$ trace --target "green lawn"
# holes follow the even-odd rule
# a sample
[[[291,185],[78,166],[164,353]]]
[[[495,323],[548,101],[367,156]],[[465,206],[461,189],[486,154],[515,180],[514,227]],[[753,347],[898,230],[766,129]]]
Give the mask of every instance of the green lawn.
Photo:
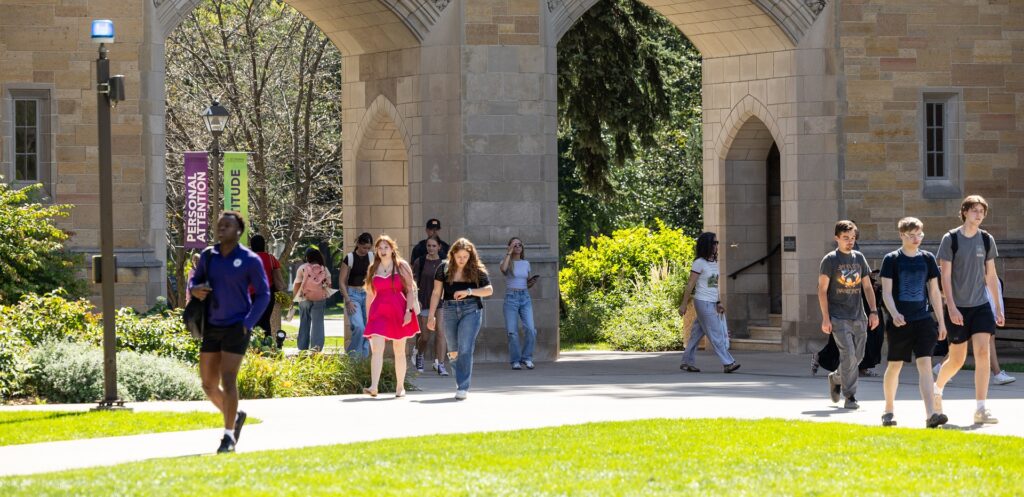
[[[483,496],[602,495],[670,496],[689,495],[913,495],[1018,496],[1024,494],[1024,459],[1011,455],[1024,453],[1024,438],[966,434],[952,430],[888,429],[841,424],[776,420],[748,421],[724,419],[659,420],[589,424],[520,431],[433,436],[223,456],[209,456],[146,461],[113,467],[0,479],[0,495],[65,495],[70,488],[78,495],[231,495],[235,496],[382,495],[476,495]]]
[[[0,411],[0,446],[55,441],[130,435],[175,431],[181,431],[221,427],[223,422],[222,415],[215,413],[191,412],[187,413],[157,412],[111,412],[31,411]],[[253,417],[247,423],[259,422]]]
[[[343,337],[325,337],[325,349],[333,347],[341,349],[344,349],[344,341]],[[293,348],[297,347],[297,341],[295,337],[297,333],[297,329],[293,331],[286,330],[288,333],[289,338],[286,339],[284,343],[284,347],[289,348]]]
[[[611,344],[604,342],[597,342],[593,343],[561,343],[561,351],[609,351],[614,350]]]

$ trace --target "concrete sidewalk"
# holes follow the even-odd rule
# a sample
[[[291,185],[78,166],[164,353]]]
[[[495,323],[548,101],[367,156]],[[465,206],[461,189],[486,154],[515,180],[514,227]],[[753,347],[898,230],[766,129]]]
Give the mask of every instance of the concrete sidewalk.
[[[243,452],[289,448],[422,435],[520,429],[599,421],[653,418],[776,418],[878,425],[883,406],[881,378],[860,378],[860,410],[848,411],[828,402],[826,378],[809,376],[809,356],[774,353],[741,352],[734,354],[743,367],[727,376],[707,353],[698,354],[698,365],[705,373],[684,373],[678,369],[679,353],[569,352],[556,363],[540,363],[536,370],[513,371],[503,364],[477,365],[468,401],[454,402],[454,380],[428,372],[412,380],[420,389],[399,400],[386,393],[375,399],[360,395],[241,401],[242,408],[264,423],[246,427],[236,450]],[[28,474],[156,458],[211,454],[217,449],[221,430],[208,430],[0,447],[0,475]],[[961,371],[946,388],[944,409],[951,419],[947,429],[960,429],[976,433],[1024,436],[1024,378],[1010,385],[990,387],[989,407],[1000,420],[999,425],[973,426],[973,371]],[[925,418],[916,383],[915,368],[904,367],[895,413],[900,427],[923,428]],[[156,402],[131,405],[137,411],[215,411],[208,402]],[[92,405],[4,407],[0,410],[85,410]]]

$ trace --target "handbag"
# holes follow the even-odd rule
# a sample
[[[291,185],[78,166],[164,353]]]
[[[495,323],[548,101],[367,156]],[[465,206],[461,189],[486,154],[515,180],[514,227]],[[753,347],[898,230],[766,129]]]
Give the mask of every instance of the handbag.
[[[182,313],[182,318],[185,326],[191,334],[194,339],[198,340],[202,339],[205,328],[208,303],[204,300],[196,298],[191,298]],[[201,259],[204,265],[204,273],[208,282],[209,274],[209,254],[201,254]]]

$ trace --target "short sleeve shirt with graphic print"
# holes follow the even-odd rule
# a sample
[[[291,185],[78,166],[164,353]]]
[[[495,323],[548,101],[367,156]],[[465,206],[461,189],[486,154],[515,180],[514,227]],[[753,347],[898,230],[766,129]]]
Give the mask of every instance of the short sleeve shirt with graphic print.
[[[827,254],[822,260],[820,266],[820,274],[829,276],[828,298],[828,310],[831,318],[835,319],[856,320],[867,320],[862,302],[862,289],[863,279],[869,277],[871,270],[865,257],[860,251],[853,250],[848,255],[836,250]]]
[[[697,300],[708,302],[717,302],[719,299],[719,281],[720,275],[718,261],[710,262],[703,258],[698,258],[692,263],[691,272],[700,274],[697,281],[695,296]]]

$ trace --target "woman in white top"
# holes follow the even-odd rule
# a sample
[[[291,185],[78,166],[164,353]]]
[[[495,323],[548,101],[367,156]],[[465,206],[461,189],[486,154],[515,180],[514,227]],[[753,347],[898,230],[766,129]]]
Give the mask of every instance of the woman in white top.
[[[683,354],[680,369],[690,372],[700,372],[695,365],[695,358],[698,341],[706,334],[716,354],[722,363],[725,373],[731,373],[740,368],[728,351],[729,345],[725,315],[725,309],[721,301],[719,282],[720,276],[718,261],[718,250],[719,242],[715,233],[705,232],[700,235],[696,242],[696,258],[691,267],[691,272],[679,310],[680,315],[684,315],[691,294],[695,286],[694,304],[696,316],[691,328],[691,334]]]
[[[537,333],[534,323],[531,298],[527,289],[536,280],[536,276],[530,277],[530,263],[525,258],[525,251],[522,241],[516,237],[508,241],[508,250],[500,265],[500,269],[506,278],[506,289],[503,308],[508,339],[509,359],[512,369],[520,371],[524,365],[527,369],[534,369],[533,356]],[[519,339],[519,320],[523,323],[524,339],[521,347]]]

